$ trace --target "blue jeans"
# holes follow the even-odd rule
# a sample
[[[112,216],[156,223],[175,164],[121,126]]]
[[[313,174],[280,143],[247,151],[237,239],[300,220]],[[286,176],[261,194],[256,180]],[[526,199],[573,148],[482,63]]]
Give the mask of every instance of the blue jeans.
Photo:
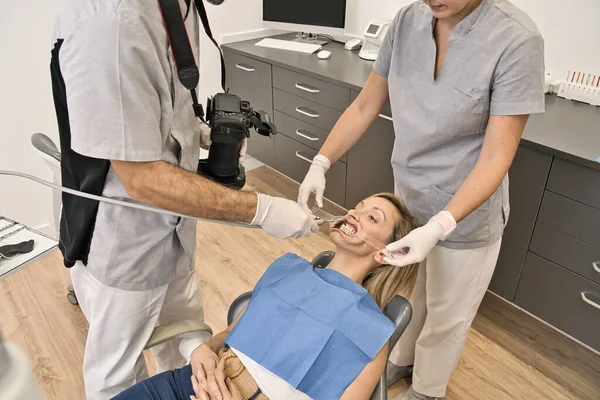
[[[172,371],[167,371],[156,375],[136,384],[113,398],[113,400],[189,400],[194,393],[191,381],[192,369],[188,364],[186,367]]]

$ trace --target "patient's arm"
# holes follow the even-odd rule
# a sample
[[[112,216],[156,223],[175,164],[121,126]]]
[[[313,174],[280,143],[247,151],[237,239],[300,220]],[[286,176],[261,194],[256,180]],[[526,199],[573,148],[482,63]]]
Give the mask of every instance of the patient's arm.
[[[388,351],[388,342],[384,346],[372,361],[367,365],[353,382],[345,391],[339,400],[369,400],[371,397],[383,373],[386,364]]]
[[[224,343],[227,336],[245,311],[246,305],[227,329],[212,337],[212,338],[196,348],[193,352],[191,358],[192,371],[202,388],[211,395],[211,399],[221,395],[218,383],[215,374],[217,366],[219,362],[218,352],[224,347]]]

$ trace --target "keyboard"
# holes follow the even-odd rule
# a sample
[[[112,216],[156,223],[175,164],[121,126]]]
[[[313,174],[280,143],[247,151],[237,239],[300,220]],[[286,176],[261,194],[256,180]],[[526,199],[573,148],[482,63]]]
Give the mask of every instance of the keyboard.
[[[265,38],[255,44],[256,46],[261,47],[271,48],[291,51],[309,54],[311,54],[322,49],[321,45],[284,40],[268,38]]]

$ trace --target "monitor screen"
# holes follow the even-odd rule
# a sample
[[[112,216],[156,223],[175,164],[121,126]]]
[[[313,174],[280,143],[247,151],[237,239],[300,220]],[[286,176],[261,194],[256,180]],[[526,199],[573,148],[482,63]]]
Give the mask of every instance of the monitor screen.
[[[263,0],[263,20],[265,21],[306,25],[311,25],[345,29],[346,0]]]

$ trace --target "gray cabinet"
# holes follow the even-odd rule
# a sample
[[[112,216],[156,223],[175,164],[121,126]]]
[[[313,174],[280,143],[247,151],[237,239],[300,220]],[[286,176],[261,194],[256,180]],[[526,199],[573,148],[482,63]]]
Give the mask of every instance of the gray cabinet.
[[[514,299],[520,277],[527,253],[531,236],[533,232],[552,162],[552,156],[520,145],[509,172],[509,198],[511,211],[507,225],[503,235],[503,241],[496,268],[489,289],[493,292],[510,301]]]
[[[347,208],[353,207],[366,197],[379,192],[389,192],[394,193],[395,186],[391,160],[395,137],[389,105],[386,105],[382,112],[366,133],[353,147],[348,154],[348,165],[346,186],[347,190],[346,199]],[[356,99],[358,92],[352,91],[352,100]]]
[[[270,64],[259,61],[252,58],[243,56],[232,52],[224,51],[224,56],[227,78],[227,84],[231,93],[237,95],[243,99],[250,102],[253,108],[266,111],[273,119],[272,76],[272,68]],[[268,165],[274,166],[274,142],[272,138],[260,135],[253,131],[248,142],[248,154]]]
[[[560,266],[531,253],[529,253],[526,260],[523,273],[515,299],[516,304],[559,329],[600,352],[600,285],[590,281]]]
[[[276,162],[277,168],[283,174],[300,183],[306,175],[311,164],[313,157],[319,152],[284,135],[277,135],[275,138]],[[341,162],[336,162],[331,167],[327,173],[327,183],[324,197],[339,205],[345,204],[346,188],[346,164]]]

